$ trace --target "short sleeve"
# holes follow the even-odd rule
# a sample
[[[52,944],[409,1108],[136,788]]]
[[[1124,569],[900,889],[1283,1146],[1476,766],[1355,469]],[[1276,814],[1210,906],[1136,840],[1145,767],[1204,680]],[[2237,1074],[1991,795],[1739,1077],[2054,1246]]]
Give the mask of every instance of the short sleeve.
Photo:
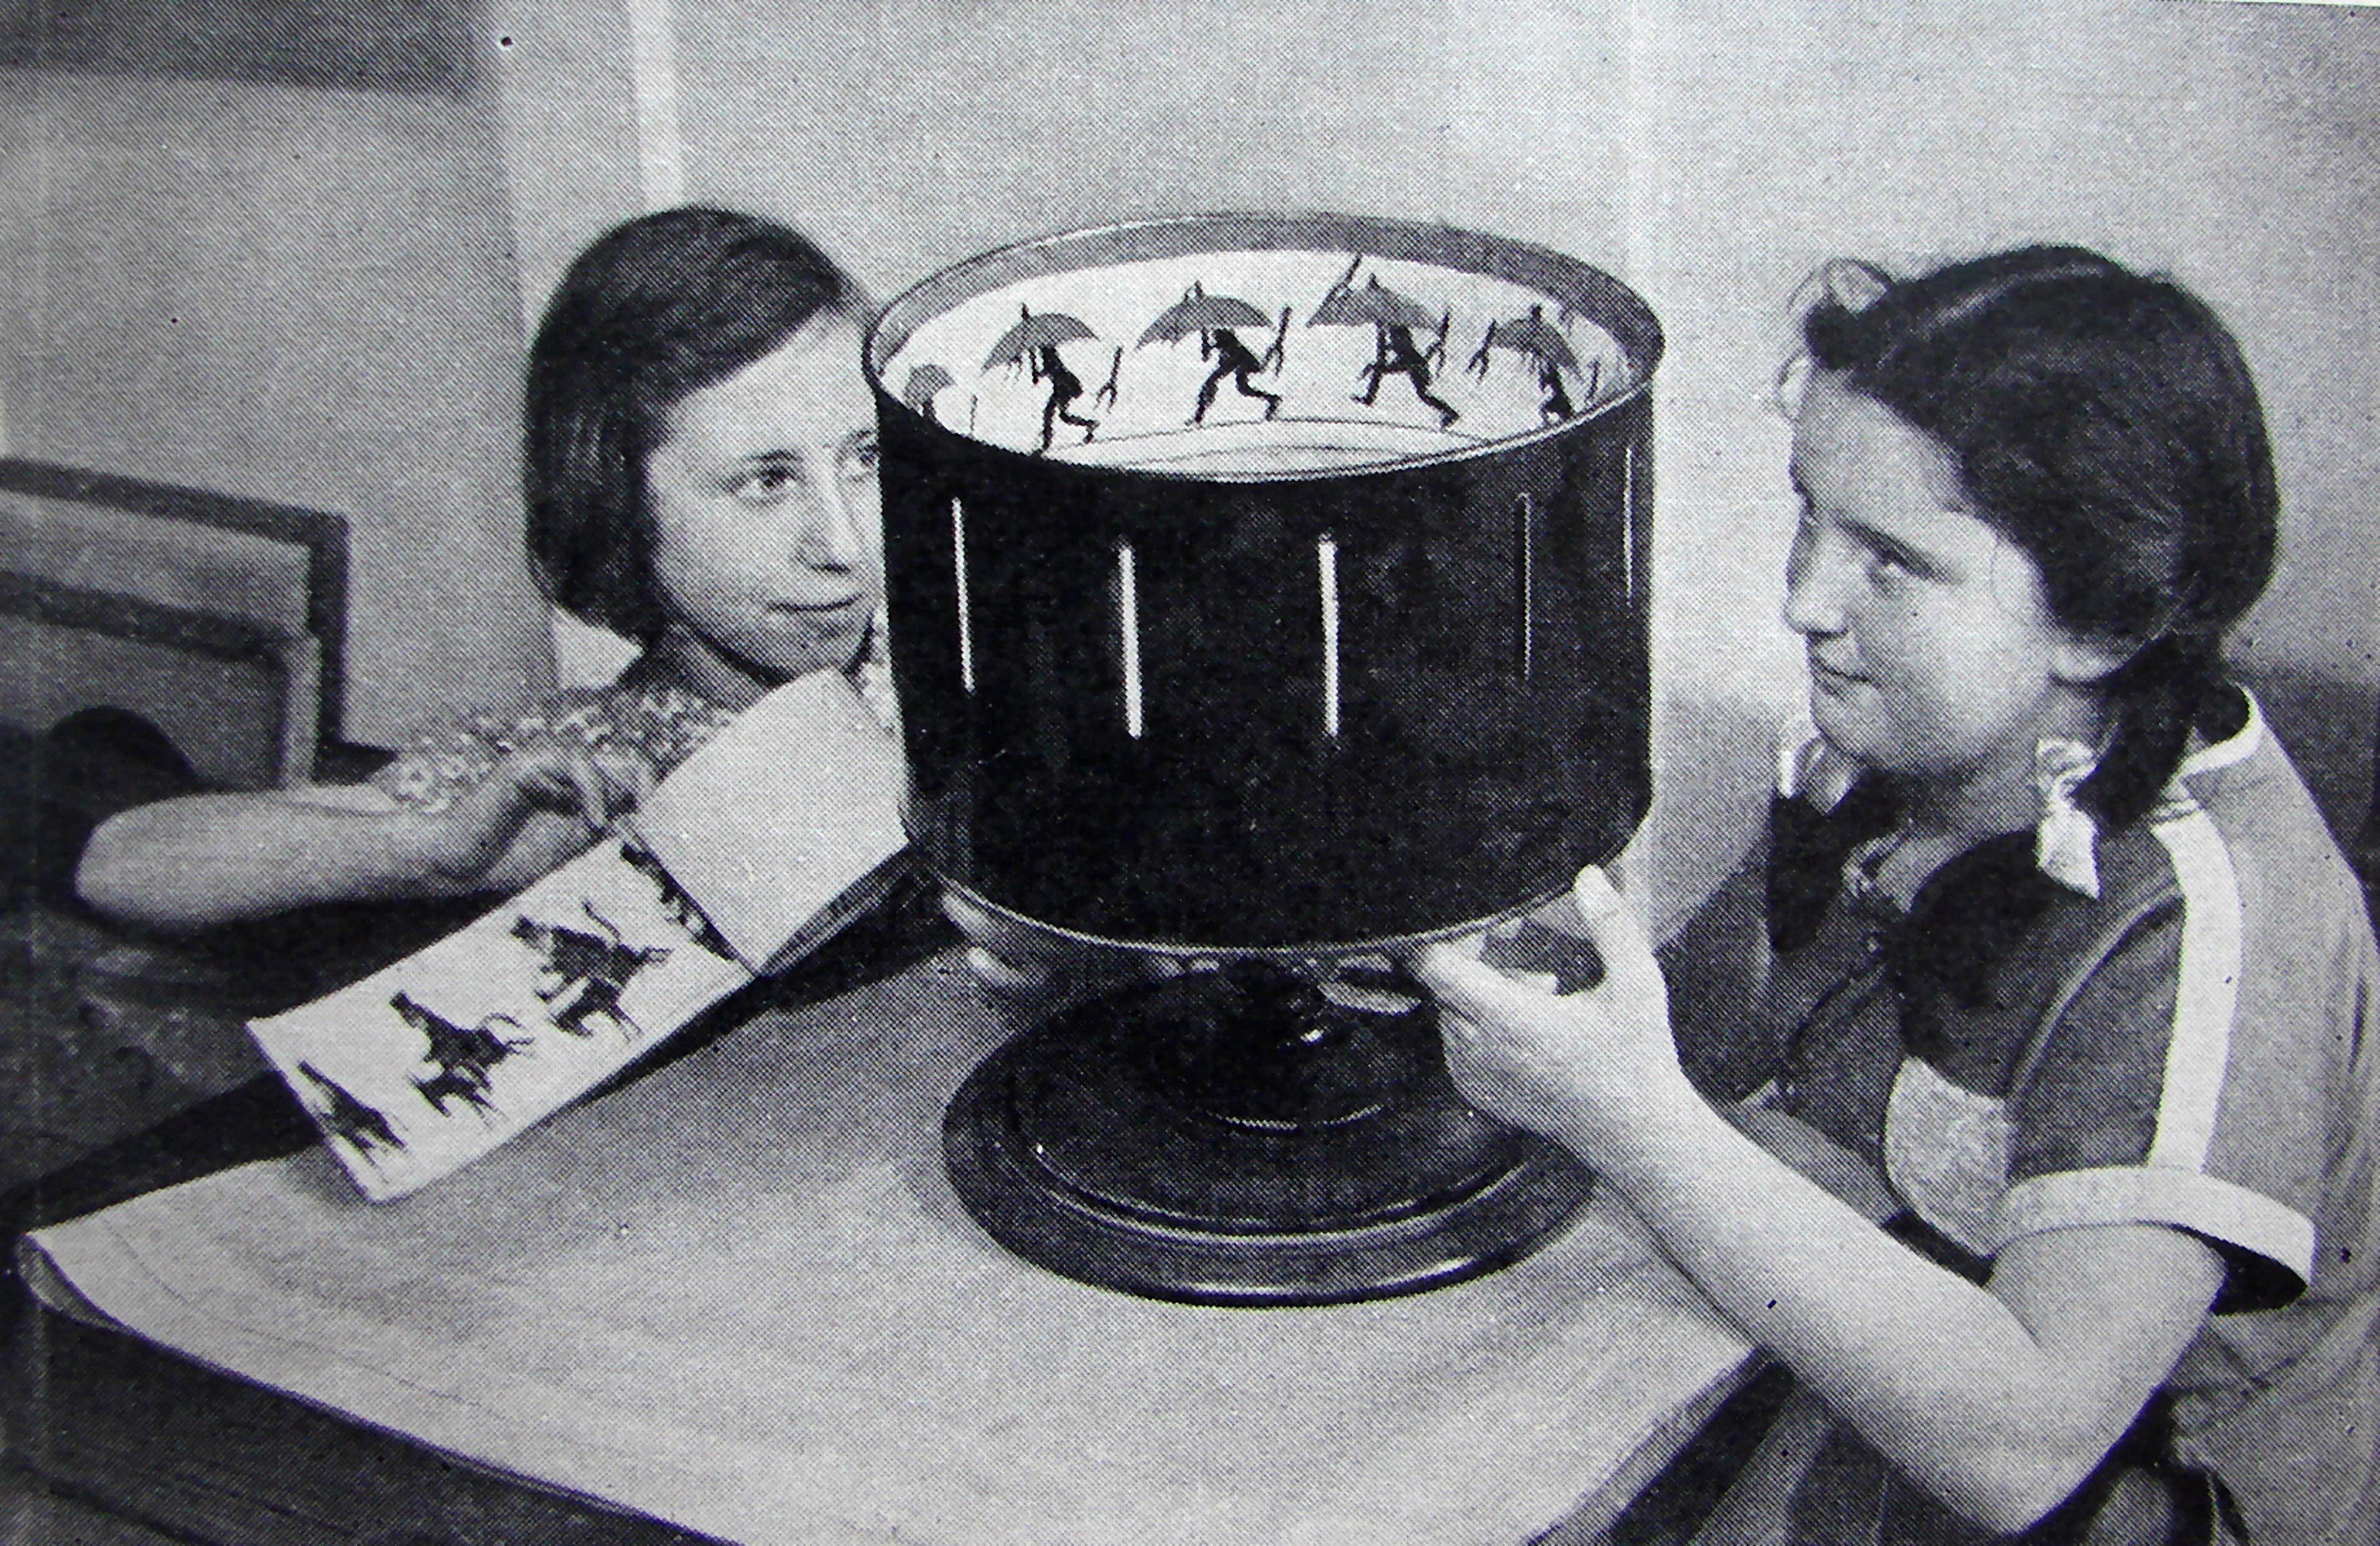
[[[2012,1095],[2010,1178],[2012,1183],[2048,1174],[2144,1164],[2155,1139],[2174,1006],[2181,933],[2178,908],[2168,908],[2141,922],[2103,960],[2068,1006],[2031,1075]]]
[[[2224,1256],[2228,1272],[2218,1310],[2268,1309],[2295,1298],[2310,1276],[2313,1243],[2312,1203],[2294,1176],[2241,1166],[2229,1150],[2217,1148],[2212,1163],[2181,1164],[2158,1153],[2159,1127],[2190,1120],[2180,1107],[2204,1082],[2208,1057],[2230,1060],[2231,1048],[2175,1044],[2183,947],[2183,909],[2175,903],[2143,918],[2097,966],[2067,1006],[2037,1061],[2010,1094],[2010,1189],[2001,1206],[1998,1243],[2056,1228],[2121,1223],[2166,1225],[2203,1238]],[[2252,1119],[2233,1103],[2222,1107],[2225,1121]],[[2323,1108],[2316,1091],[2307,1091],[2308,1110]],[[2228,1066],[2211,1070],[2219,1090]]]
[[[517,722],[502,721],[486,715],[471,715],[423,735],[371,776],[370,781],[401,804],[429,815],[443,811],[484,780],[511,748],[519,728]]]
[[[400,803],[428,814],[443,810],[484,781],[502,760],[515,752],[544,746],[628,751],[641,756],[659,776],[665,776],[722,729],[733,716],[708,701],[674,687],[565,694],[527,714],[509,719],[485,714],[465,716],[416,741],[370,780]]]

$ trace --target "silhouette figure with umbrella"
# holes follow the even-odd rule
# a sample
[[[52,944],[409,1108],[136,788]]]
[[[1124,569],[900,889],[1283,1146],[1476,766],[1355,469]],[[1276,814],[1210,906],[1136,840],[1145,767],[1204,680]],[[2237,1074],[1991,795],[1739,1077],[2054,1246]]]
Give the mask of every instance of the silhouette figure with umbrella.
[[[940,392],[954,384],[953,378],[941,365],[926,364],[912,368],[901,396],[904,405],[930,422],[939,422],[934,402]]]
[[[1441,427],[1450,427],[1461,417],[1458,410],[1430,393],[1432,355],[1443,365],[1445,335],[1451,321],[1451,311],[1436,320],[1436,340],[1427,352],[1417,345],[1414,332],[1434,326],[1428,312],[1418,302],[1382,285],[1375,274],[1360,289],[1352,284],[1361,258],[1331,288],[1305,325],[1371,326],[1375,331],[1376,356],[1361,373],[1366,388],[1353,399],[1366,405],[1373,405],[1387,376],[1402,375],[1410,381],[1418,400],[1439,413]]]
[[[1095,332],[1079,319],[1064,312],[1032,313],[1027,306],[1020,305],[1021,320],[1004,333],[987,356],[984,369],[1028,362],[1034,383],[1049,383],[1050,394],[1043,410],[1039,453],[1046,453],[1052,443],[1057,424],[1061,422],[1084,429],[1087,443],[1096,432],[1099,422],[1069,412],[1072,404],[1083,394],[1083,383],[1065,365],[1059,352],[1062,344],[1098,337]]]
[[[1543,305],[1533,304],[1527,316],[1493,322],[1466,367],[1483,380],[1488,370],[1491,349],[1503,349],[1529,357],[1536,367],[1540,390],[1545,395],[1538,407],[1542,420],[1549,424],[1570,417],[1576,410],[1567,392],[1562,371],[1584,374],[1576,356],[1560,331],[1543,318]],[[1587,396],[1593,401],[1597,380],[1590,380]],[[1595,373],[1599,379],[1599,360]]]
[[[1160,315],[1140,338],[1135,348],[1156,342],[1174,344],[1195,332],[1200,339],[1200,358],[1217,361],[1199,391],[1190,424],[1202,423],[1227,377],[1243,396],[1265,402],[1267,421],[1278,415],[1281,403],[1281,395],[1256,387],[1251,377],[1281,360],[1290,312],[1284,307],[1271,349],[1259,357],[1238,336],[1237,329],[1269,326],[1269,320],[1249,302],[1233,297],[1209,295],[1196,281],[1183,299]]]

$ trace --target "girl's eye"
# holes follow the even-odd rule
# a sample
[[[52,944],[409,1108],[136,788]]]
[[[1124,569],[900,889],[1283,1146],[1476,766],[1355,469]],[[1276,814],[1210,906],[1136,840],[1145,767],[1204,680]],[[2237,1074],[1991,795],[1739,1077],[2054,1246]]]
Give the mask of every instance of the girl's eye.
[[[800,476],[796,468],[787,464],[769,464],[749,470],[735,480],[728,492],[740,502],[754,505],[763,505],[774,502],[788,489],[800,482]]]
[[[839,470],[845,480],[856,483],[871,481],[878,476],[880,457],[877,442],[871,439],[848,448],[840,460]]]
[[[1877,584],[1888,584],[1925,576],[1925,570],[1906,553],[1888,545],[1878,544],[1871,547],[1867,568],[1871,581]]]

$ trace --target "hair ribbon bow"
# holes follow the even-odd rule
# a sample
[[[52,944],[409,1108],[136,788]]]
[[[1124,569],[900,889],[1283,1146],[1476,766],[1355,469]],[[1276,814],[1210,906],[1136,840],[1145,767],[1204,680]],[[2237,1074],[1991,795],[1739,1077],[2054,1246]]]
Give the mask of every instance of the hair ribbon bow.
[[[2072,890],[2095,899],[2101,895],[2096,853],[2099,828],[2096,821],[2074,798],[2079,786],[2097,768],[2098,753],[2080,743],[2061,738],[2043,738],[2036,743],[2034,781],[2040,810],[2035,838],[2035,864],[2040,872]]]

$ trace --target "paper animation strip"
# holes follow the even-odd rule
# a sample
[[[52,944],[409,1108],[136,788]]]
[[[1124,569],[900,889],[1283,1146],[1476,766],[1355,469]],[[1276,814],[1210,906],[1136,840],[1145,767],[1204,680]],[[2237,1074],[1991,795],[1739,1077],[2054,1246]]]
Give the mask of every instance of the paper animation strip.
[[[653,792],[632,832],[610,838],[452,936],[342,991],[249,1027],[260,1045],[323,1130],[330,1149],[369,1199],[393,1200],[454,1172],[595,1086],[736,988],[807,952],[882,892],[902,864],[899,751],[839,675],[825,672],[783,689],[752,708]]]

